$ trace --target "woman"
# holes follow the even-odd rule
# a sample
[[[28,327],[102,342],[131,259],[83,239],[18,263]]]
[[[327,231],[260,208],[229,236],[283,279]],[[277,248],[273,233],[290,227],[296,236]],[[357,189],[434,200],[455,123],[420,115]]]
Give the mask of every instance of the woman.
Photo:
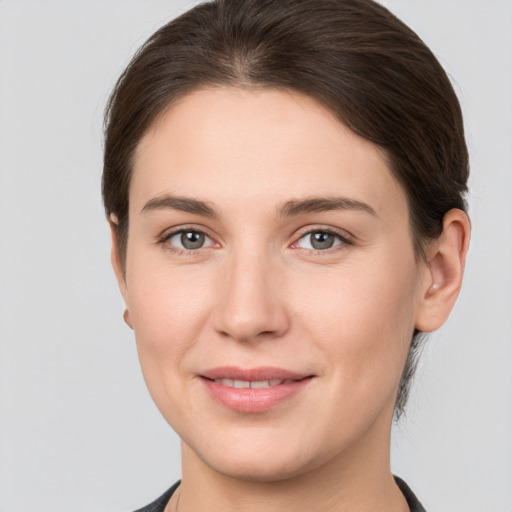
[[[142,511],[306,510],[319,511],[359,510],[424,511],[407,484],[391,475],[389,458],[391,420],[403,412],[422,334],[437,329],[447,319],[460,289],[469,239],[469,223],[465,210],[468,159],[459,104],[448,79],[436,59],[415,34],[381,6],[370,0],[217,1],[200,5],[163,27],[141,48],[116,85],[107,110],[103,194],[113,240],[112,262],[126,306],[125,321],[134,329],[143,373],[155,403],[182,440],[182,481]]]

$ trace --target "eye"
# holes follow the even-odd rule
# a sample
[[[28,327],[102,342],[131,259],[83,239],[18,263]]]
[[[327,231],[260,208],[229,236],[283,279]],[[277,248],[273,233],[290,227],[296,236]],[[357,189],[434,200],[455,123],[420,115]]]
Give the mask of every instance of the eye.
[[[213,240],[204,233],[200,231],[189,229],[185,230],[181,230],[167,235],[163,241],[177,249],[192,251],[213,245]]]
[[[295,244],[300,248],[319,251],[324,251],[347,242],[349,241],[339,234],[326,230],[315,230],[307,233],[298,240]]]

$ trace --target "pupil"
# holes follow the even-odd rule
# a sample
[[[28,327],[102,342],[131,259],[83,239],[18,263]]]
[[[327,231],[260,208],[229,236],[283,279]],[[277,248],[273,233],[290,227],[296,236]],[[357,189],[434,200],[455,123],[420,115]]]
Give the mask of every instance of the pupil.
[[[324,249],[328,249],[332,247],[334,243],[334,237],[332,234],[324,232],[317,232],[312,234],[310,239],[312,247],[318,250]]]
[[[181,235],[181,242],[184,248],[189,249],[195,249],[203,247],[205,235],[202,233],[191,231],[188,232],[183,232]]]

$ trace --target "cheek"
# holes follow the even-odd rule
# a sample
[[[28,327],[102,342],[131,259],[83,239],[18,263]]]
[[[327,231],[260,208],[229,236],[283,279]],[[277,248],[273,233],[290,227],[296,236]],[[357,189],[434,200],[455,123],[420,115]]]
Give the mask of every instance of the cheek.
[[[370,396],[379,387],[384,392],[392,392],[400,380],[414,329],[416,282],[417,278],[414,261],[400,266],[382,261],[380,266],[354,270],[348,268],[325,274],[320,287],[318,280],[302,281],[300,288],[295,288],[300,297],[302,323],[301,329],[308,332],[307,337],[314,341],[320,351],[329,355],[332,362],[330,370],[335,378],[344,382],[339,386],[350,386],[352,397]]]
[[[185,353],[189,350],[200,337],[201,332],[207,322],[210,299],[209,273],[206,269],[200,270],[196,268],[193,277],[187,268],[170,271],[169,267],[151,264],[151,259],[143,255],[139,257],[135,254],[127,271],[128,294],[129,306],[136,338],[140,361],[146,380],[154,380],[160,377],[171,378],[182,364]]]

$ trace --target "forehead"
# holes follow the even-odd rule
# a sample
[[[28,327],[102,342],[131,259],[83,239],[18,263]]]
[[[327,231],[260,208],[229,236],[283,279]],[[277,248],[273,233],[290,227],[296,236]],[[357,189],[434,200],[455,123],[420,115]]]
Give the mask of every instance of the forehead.
[[[183,97],[160,116],[140,142],[136,150],[130,196],[130,205],[138,209],[149,199],[167,193],[196,196],[235,207],[238,199],[242,207],[250,203],[262,205],[311,196],[341,195],[370,203],[377,212],[384,212],[394,205],[404,214],[405,200],[402,189],[392,175],[383,152],[376,146],[352,132],[331,112],[314,99],[289,90],[260,89],[252,90],[225,87],[197,90]]]

